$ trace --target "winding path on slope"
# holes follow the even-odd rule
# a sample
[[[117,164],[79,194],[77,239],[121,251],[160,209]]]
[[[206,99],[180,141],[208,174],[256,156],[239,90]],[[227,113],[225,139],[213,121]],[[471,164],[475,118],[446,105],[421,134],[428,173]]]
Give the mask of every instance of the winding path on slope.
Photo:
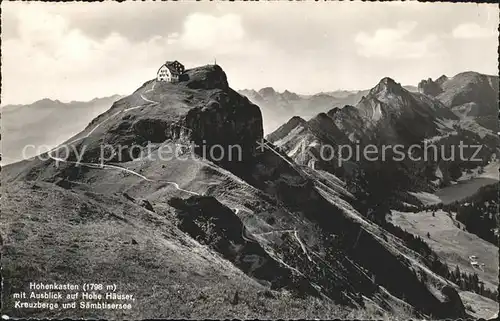
[[[201,195],[198,193],[180,188],[178,183],[172,181],[153,179],[147,177],[137,172],[121,166],[105,164],[70,161],[59,157],[54,156],[51,154],[63,146],[67,146],[68,144],[72,144],[83,139],[87,138],[104,123],[122,113],[137,109],[147,107],[143,105],[132,107],[116,112],[98,124],[90,131],[85,135],[70,142],[56,148],[48,152],[48,156],[52,159],[56,161],[56,165],[59,162],[64,162],[80,166],[84,166],[97,169],[113,169],[123,171],[129,173],[149,182],[161,182],[169,184],[178,190],[193,195]],[[313,261],[307,251],[305,246],[298,236],[297,230],[281,230],[284,232],[293,232],[294,237],[298,242],[301,248],[306,255],[309,261]],[[242,236],[246,241],[251,242],[258,243],[253,234],[249,232],[245,228]],[[269,146],[265,145],[265,146],[280,157],[291,166],[295,169],[295,166],[281,155],[275,151]],[[147,102],[152,106],[160,103],[146,98],[141,92],[140,97]],[[156,81],[154,81],[152,87],[144,92],[146,93],[151,92],[155,88]],[[280,260],[282,264],[294,270],[298,271],[284,262]],[[190,131],[191,129],[178,124],[173,124]],[[234,211],[236,215],[241,210],[235,207]],[[271,233],[280,231],[272,231]],[[250,235],[246,235],[247,232]]]
[[[178,190],[193,195],[201,195],[195,192],[180,188],[177,182],[156,179],[152,179],[145,176],[127,168],[115,165],[81,162],[71,161],[58,157],[52,155],[55,151],[59,150],[62,146],[66,146],[74,143],[83,139],[87,138],[97,129],[104,123],[122,113],[132,110],[147,107],[143,105],[128,108],[117,112],[113,114],[98,124],[90,131],[85,135],[61,146],[55,148],[48,152],[48,156],[52,159],[56,161],[56,167],[59,162],[64,162],[80,166],[85,166],[90,168],[105,169],[113,169],[123,171],[129,173],[149,182],[159,182],[166,183],[171,185]],[[148,102],[152,106],[160,103],[147,99],[141,92],[140,96],[144,101]],[[152,87],[144,93],[150,92],[155,88],[156,81],[154,81]]]

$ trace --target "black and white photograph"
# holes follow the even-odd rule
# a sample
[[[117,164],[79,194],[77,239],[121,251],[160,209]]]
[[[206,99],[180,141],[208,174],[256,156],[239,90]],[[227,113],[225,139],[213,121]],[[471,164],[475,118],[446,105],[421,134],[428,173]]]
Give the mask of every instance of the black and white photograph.
[[[416,320],[499,319],[499,170],[500,166],[499,89],[499,5],[489,3],[318,1],[136,1],[68,2],[2,1],[1,6],[1,191],[0,195],[1,277],[1,319],[141,320],[146,319],[265,319]]]

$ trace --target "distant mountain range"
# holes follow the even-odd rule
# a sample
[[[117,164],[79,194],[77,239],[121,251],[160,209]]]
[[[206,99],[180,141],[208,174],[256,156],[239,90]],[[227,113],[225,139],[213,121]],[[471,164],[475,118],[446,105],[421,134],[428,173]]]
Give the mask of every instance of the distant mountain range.
[[[21,160],[23,157],[23,149],[28,145],[33,145],[35,148],[26,148],[26,157],[31,157],[37,154],[37,150],[42,148],[51,148],[56,146],[80,131],[95,117],[109,108],[112,103],[123,96],[118,95],[114,95],[109,97],[97,98],[87,102],[74,101],[67,103],[60,102],[59,100],[43,99],[27,105],[7,105],[1,108],[2,126],[2,158],[1,163],[6,164]],[[42,152],[47,150],[45,149],[39,151]]]
[[[264,124],[264,131],[266,134],[270,133],[293,116],[297,116],[308,119],[321,112],[329,110],[335,107],[341,108],[346,105],[356,105],[362,97],[367,94],[369,90],[341,90],[326,92],[322,92],[310,95],[304,95],[291,92],[287,90],[281,93],[276,91],[271,87],[266,87],[257,91],[252,89],[239,90],[238,92],[243,95],[248,97],[251,101],[259,106],[263,114]],[[404,86],[411,91],[417,91],[416,86]]]
[[[333,109],[323,112],[308,120],[296,116],[266,137],[297,163],[327,170],[347,181],[355,184],[356,180],[354,176],[358,177],[360,183],[371,183],[376,184],[364,189],[383,194],[373,196],[374,205],[378,204],[380,199],[390,200],[390,193],[398,194],[396,198],[410,203],[419,201],[402,196],[400,192],[415,190],[431,191],[438,184],[448,184],[464,171],[473,167],[484,166],[492,155],[499,152],[499,140],[495,130],[498,126],[498,121],[493,121],[497,116],[498,77],[483,75],[467,71],[449,79],[443,75],[435,82],[429,80],[419,83],[419,92],[410,92],[390,78],[384,78],[373,88],[354,106]],[[324,145],[333,146],[346,145],[354,147],[357,145],[366,146],[370,144],[391,146],[402,145],[423,144],[430,141],[441,150],[449,151],[460,144],[483,147],[475,158],[481,158],[482,162],[458,160],[458,155],[451,161],[442,161],[441,156],[437,159],[419,162],[411,161],[402,162],[357,160],[339,166],[338,156],[326,161],[318,157]],[[465,151],[464,158],[472,158],[472,148]]]

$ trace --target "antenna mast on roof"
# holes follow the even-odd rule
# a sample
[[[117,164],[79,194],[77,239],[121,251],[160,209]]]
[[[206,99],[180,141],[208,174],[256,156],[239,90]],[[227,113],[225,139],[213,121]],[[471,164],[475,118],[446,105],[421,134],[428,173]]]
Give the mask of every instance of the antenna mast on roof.
[[[214,65],[217,65],[216,58],[214,58]]]

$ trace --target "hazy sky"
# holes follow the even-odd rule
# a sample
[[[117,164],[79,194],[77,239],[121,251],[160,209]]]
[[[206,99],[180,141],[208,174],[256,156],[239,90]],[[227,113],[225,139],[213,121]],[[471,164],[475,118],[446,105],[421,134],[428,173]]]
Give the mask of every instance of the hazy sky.
[[[2,105],[14,103],[29,103],[45,97],[64,101],[87,100],[100,96],[130,93],[146,81],[155,77],[158,67],[166,60],[179,59],[187,68],[214,62],[215,57],[227,74],[231,88],[239,89],[271,86],[280,91],[286,89],[300,93],[311,93],[341,89],[363,89],[372,87],[386,75],[403,84],[417,84],[419,80],[444,74],[450,76],[468,70],[497,75],[498,6],[489,4],[338,2],[176,2],[39,3],[2,2]]]

